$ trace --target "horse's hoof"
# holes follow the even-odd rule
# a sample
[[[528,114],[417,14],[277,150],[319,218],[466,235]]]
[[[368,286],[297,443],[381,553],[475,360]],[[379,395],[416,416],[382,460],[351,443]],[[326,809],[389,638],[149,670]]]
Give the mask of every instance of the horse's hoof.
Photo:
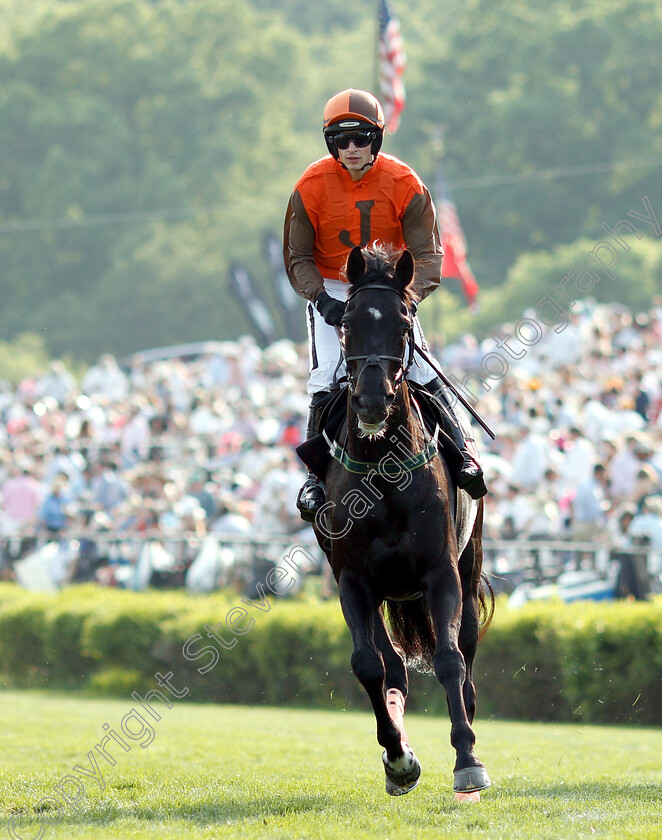
[[[454,771],[454,791],[457,793],[470,793],[485,789],[491,786],[491,782],[485,768],[481,765],[477,766],[473,766]]]
[[[386,778],[386,792],[393,797],[403,795],[414,789],[418,784],[421,773],[421,765],[411,748],[405,746],[402,758],[390,763],[385,750],[382,756]]]
[[[406,794],[412,790],[418,785],[419,781],[418,779],[412,783],[403,786],[402,784],[392,782],[387,775],[386,780],[386,792],[391,796],[400,796]]]

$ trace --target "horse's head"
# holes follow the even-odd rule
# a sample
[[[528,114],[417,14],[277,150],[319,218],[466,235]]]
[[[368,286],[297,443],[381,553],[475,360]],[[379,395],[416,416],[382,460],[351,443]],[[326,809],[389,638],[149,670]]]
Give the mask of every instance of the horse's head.
[[[350,406],[357,416],[360,431],[367,435],[378,435],[385,427],[387,417],[410,361],[407,355],[409,333],[412,327],[411,304],[414,298],[410,288],[413,277],[414,261],[409,251],[397,252],[387,247],[375,244],[362,249],[356,246],[348,257],[346,274],[351,287],[343,320],[345,357],[350,385]]]

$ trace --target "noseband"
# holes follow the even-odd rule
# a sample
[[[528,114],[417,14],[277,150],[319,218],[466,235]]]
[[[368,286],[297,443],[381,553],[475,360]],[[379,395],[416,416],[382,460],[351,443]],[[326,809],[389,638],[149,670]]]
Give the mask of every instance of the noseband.
[[[400,362],[400,367],[393,381],[394,390],[397,391],[405,377],[413,361],[414,347],[414,342],[409,339],[401,357],[387,354],[371,354],[351,356],[344,356],[347,364],[347,374],[350,390],[354,391],[366,369],[373,366],[380,368],[385,378],[388,378],[387,371],[384,362],[389,361]],[[370,284],[354,289],[347,299],[347,303],[360,292],[366,290],[380,289],[395,293],[404,301],[403,295],[396,289],[384,284]],[[360,368],[355,381],[351,375],[348,362],[365,361],[364,365]],[[403,360],[408,348],[408,357],[406,365]]]

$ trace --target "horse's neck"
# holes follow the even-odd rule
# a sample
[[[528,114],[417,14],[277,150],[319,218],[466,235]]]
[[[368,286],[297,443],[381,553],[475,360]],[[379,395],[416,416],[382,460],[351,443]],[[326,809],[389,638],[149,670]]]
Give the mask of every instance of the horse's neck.
[[[348,446],[348,455],[356,460],[373,463],[388,455],[401,459],[406,454],[417,454],[423,447],[420,425],[412,414],[412,407],[406,380],[399,389],[387,421],[385,432],[375,439],[359,435],[356,417],[349,411]]]

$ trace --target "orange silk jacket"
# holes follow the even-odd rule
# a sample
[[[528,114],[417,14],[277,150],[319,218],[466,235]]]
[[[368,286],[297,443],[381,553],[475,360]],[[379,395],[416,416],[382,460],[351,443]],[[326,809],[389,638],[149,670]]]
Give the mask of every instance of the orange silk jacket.
[[[342,272],[349,252],[356,245],[364,246],[376,241],[410,249],[415,261],[414,289],[420,301],[439,285],[443,253],[434,205],[429,192],[416,173],[407,165],[393,156],[380,153],[375,163],[359,181],[353,181],[348,173],[330,154],[310,165],[296,184],[287,207],[284,230],[284,262],[291,285],[300,296],[313,301],[323,288],[323,279],[344,279]]]

